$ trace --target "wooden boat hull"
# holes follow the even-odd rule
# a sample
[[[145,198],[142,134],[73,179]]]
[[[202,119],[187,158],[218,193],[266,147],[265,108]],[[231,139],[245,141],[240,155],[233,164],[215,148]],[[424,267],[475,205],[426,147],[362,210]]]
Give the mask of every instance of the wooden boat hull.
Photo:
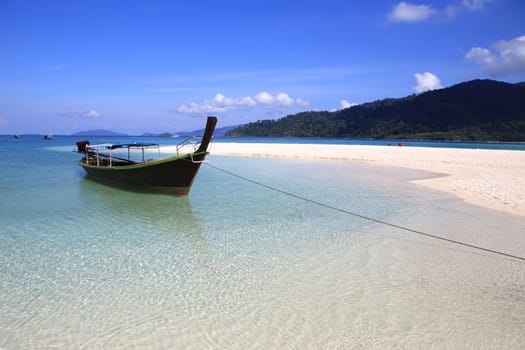
[[[77,142],[78,152],[87,154],[79,163],[86,172],[89,178],[115,186],[151,191],[158,191],[183,195],[188,194],[198,171],[208,153],[207,149],[212,137],[217,121],[216,117],[208,117],[205,131],[199,147],[195,152],[182,155],[144,162],[132,162],[106,154],[100,154],[96,151],[89,151],[89,141],[83,141]]]
[[[188,194],[195,177],[201,165],[200,161],[204,160],[206,153],[194,154],[193,159],[188,155],[180,157],[172,157],[145,163],[141,163],[125,166],[103,167],[86,164],[84,160],[79,163],[89,176],[93,179],[110,184],[124,186],[128,186],[145,190],[158,191],[184,195]]]

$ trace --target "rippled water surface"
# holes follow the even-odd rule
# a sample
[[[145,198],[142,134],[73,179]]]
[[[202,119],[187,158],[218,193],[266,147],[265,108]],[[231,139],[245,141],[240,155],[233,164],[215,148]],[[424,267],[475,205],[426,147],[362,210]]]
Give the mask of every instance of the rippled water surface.
[[[322,206],[242,180],[209,166],[203,166],[188,197],[125,191],[92,182],[84,177],[69,139],[44,141],[37,138],[1,139],[0,161],[0,348],[11,349],[226,349],[390,349],[517,349],[525,347],[525,263],[435,240],[348,214],[355,213],[419,230],[518,255],[525,256],[525,222],[520,218],[470,206],[445,194],[421,190],[407,181],[431,175],[402,169],[333,162],[220,157],[211,156],[211,165],[328,206]]]

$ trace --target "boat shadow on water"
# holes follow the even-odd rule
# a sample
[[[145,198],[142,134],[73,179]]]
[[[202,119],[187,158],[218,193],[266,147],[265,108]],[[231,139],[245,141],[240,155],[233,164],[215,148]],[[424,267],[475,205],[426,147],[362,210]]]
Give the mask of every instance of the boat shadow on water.
[[[180,196],[159,192],[144,190],[137,188],[124,186],[108,185],[104,182],[92,179],[88,176],[84,176],[79,182],[80,195],[86,206],[107,212],[109,215],[114,211],[123,217],[134,217],[141,220],[150,219],[156,222],[175,224],[179,221],[197,226],[201,226],[201,218],[193,212],[191,202],[189,196]]]
[[[139,232],[143,239],[150,242],[163,241],[169,245],[173,245],[190,252],[195,256],[195,262],[209,272],[215,272],[214,259],[210,245],[210,232],[206,228],[206,224],[203,216],[192,208],[191,199],[187,196],[177,196],[160,192],[150,191],[127,187],[123,188],[117,187],[113,184],[110,186],[85,176],[79,180],[79,194],[84,202],[83,206],[87,211],[86,215],[97,218],[91,224],[100,226],[105,221],[112,221],[122,239],[128,239],[127,231]]]

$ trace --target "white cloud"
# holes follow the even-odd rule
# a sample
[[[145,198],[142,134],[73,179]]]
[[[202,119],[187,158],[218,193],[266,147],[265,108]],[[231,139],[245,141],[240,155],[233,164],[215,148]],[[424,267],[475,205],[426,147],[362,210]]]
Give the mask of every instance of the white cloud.
[[[84,113],[83,116],[87,118],[100,118],[100,113],[92,109]]]
[[[493,51],[486,48],[478,47],[472,47],[466,55],[466,59],[473,62],[484,66],[490,75],[501,76],[513,73],[525,73],[525,35],[508,41],[502,40],[493,45]]]
[[[181,105],[177,108],[177,112],[187,114],[221,113],[242,108],[261,106],[265,108],[271,108],[285,109],[295,105],[303,107],[309,105],[309,102],[299,98],[294,100],[287,93],[279,93],[275,96],[263,91],[253,97],[247,96],[234,98],[226,96],[220,93],[216,94],[214,98],[210,100],[206,100],[200,104],[193,102],[187,105],[185,104]]]
[[[278,104],[278,105],[286,107],[288,107],[295,103],[294,102],[287,93],[280,93],[278,94],[277,94],[276,98],[275,98]]]
[[[416,86],[414,86],[415,93],[421,93],[426,91],[438,89],[442,88],[440,80],[437,76],[429,72],[422,73],[415,73],[416,82]]]
[[[396,22],[414,22],[423,21],[431,17],[436,11],[432,6],[428,5],[420,5],[410,4],[406,2],[401,2],[393,8],[393,10],[388,16],[391,21]]]
[[[460,3],[456,3],[450,4],[445,8],[444,13],[449,20],[453,18],[460,13],[465,10],[468,12],[480,11],[484,9],[486,4],[493,2],[493,0],[464,0]]]
[[[298,106],[305,107],[310,105],[310,102],[307,101],[300,98],[297,98],[295,101],[295,102]]]
[[[401,2],[396,5],[388,15],[388,19],[393,22],[404,22],[408,23],[419,22],[431,19],[451,19],[465,10],[469,12],[483,10],[486,4],[493,2],[493,0],[462,0],[460,3],[452,1],[442,9],[438,9],[426,4],[412,4],[405,2]]]
[[[253,98],[249,97],[231,98],[224,95],[218,92],[211,100],[205,100],[202,104],[198,104],[194,102],[192,102],[188,105],[183,104],[177,108],[177,111],[181,113],[191,114],[214,113],[221,113],[230,110],[236,109],[243,106],[254,106],[256,103]]]
[[[470,11],[474,11],[483,9],[485,5],[486,4],[492,2],[492,0],[463,0],[462,3],[463,7]]]
[[[190,104],[188,105],[184,104],[178,107],[177,111],[181,113],[194,114],[206,113],[205,107],[199,105],[194,102],[190,102]]]
[[[254,97],[256,102],[265,105],[271,105],[273,104],[275,99],[273,96],[266,92],[261,92]]]
[[[341,109],[349,108],[355,106],[359,104],[353,102],[349,102],[348,100],[343,99],[341,100],[340,101],[340,105]]]
[[[348,108],[358,105],[358,103],[351,102],[347,101],[349,100],[343,99],[339,101],[339,108],[334,108],[330,110],[330,112],[334,112],[342,110]]]
[[[489,50],[485,48],[477,47],[475,47],[470,49],[468,53],[466,55],[466,59],[469,60],[473,61],[476,63],[482,64],[491,65],[497,60],[496,55],[495,55]]]
[[[250,97],[246,97],[234,98],[227,97],[220,93],[219,93],[217,94],[216,94],[213,100],[214,100],[214,105],[226,108],[238,106],[251,106],[255,105],[255,101]]]

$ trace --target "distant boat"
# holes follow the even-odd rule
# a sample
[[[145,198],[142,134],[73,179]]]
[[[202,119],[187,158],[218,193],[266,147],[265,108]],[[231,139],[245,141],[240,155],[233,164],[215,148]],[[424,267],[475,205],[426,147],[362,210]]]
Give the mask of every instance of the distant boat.
[[[43,136],[43,139],[47,140],[51,140],[53,139],[53,135],[51,134],[47,134]]]
[[[20,137],[20,136],[17,132],[15,135],[14,133],[14,138],[17,139],[21,138]]]
[[[77,141],[77,152],[83,153],[84,157],[79,163],[86,172],[89,178],[112,185],[125,186],[132,188],[165,192],[183,195],[188,194],[201,164],[208,153],[207,149],[213,135],[217,121],[217,117],[208,117],[205,131],[200,143],[194,138],[188,139],[177,145],[177,155],[156,160],[145,160],[145,153],[155,150],[160,154],[159,145],[154,143],[135,143],[90,145],[89,141]],[[134,151],[143,156],[141,161],[131,160]],[[127,157],[121,155],[127,151]],[[118,153],[118,157],[112,152]],[[189,147],[189,151],[185,151]]]

